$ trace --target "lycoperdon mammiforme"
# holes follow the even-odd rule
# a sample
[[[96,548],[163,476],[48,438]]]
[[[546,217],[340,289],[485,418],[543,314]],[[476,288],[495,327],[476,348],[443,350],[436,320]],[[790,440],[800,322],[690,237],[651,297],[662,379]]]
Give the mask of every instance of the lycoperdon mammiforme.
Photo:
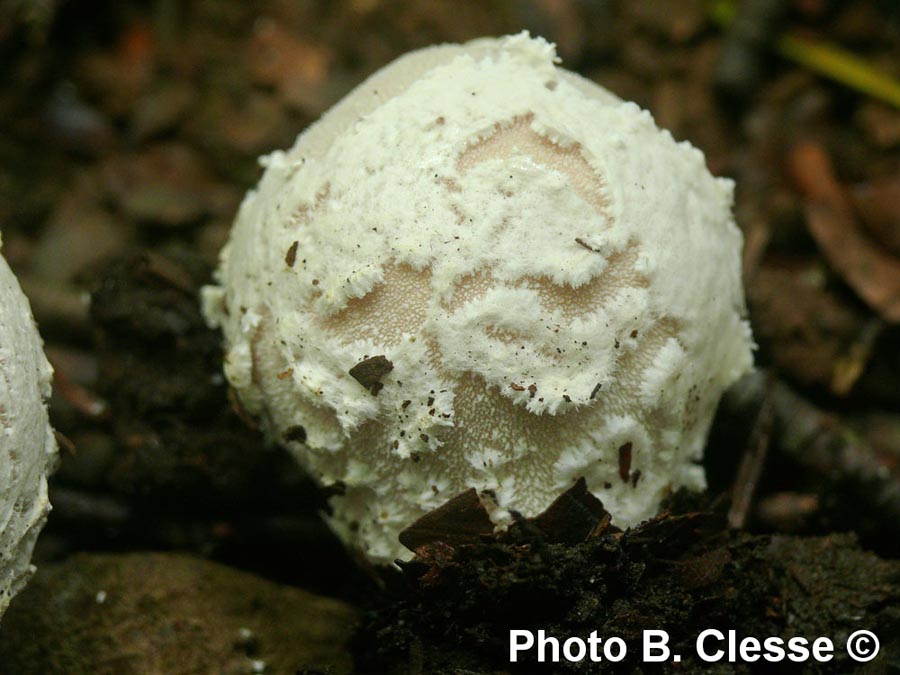
[[[52,369],[44,354],[42,343],[27,300],[4,258],[0,254],[0,618],[5,611],[10,601],[24,586],[34,570],[30,562],[33,547],[50,511],[46,478],[55,466],[57,458],[57,443],[48,419],[47,402],[50,396]]]
[[[226,335],[226,375],[246,409],[324,485],[342,484],[343,494],[332,497],[331,525],[342,538],[377,563],[409,557],[397,534],[425,513],[472,486],[491,497],[491,516],[498,525],[509,521],[509,509],[536,516],[581,475],[622,527],[650,517],[673,488],[703,488],[702,448],[723,389],[752,367],[752,338],[746,317],[740,271],[742,237],[731,215],[733,183],[710,175],[701,152],[656,127],[650,113],[559,67],[553,44],[526,34],[429,48],[401,57],[366,80],[299,137],[292,149],[264,157],[265,174],[243,202],[217,272],[218,285],[204,289],[205,315]]]

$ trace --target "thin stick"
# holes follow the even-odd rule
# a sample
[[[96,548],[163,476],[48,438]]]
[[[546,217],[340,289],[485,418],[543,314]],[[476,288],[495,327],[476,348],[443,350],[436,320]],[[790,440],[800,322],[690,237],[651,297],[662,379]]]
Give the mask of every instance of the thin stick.
[[[780,55],[813,71],[851,88],[887,103],[900,109],[900,83],[888,74],[877,69],[863,59],[833,43],[809,38],[793,33],[784,33],[776,38],[774,43],[775,49]],[[731,24],[737,16],[738,4],[733,0],[714,0],[708,4],[708,13],[713,21],[723,27]]]
[[[757,416],[737,474],[732,493],[732,504],[726,517],[730,528],[742,529],[746,523],[770,446],[775,417],[772,397],[769,392],[771,383],[767,382],[763,400]]]

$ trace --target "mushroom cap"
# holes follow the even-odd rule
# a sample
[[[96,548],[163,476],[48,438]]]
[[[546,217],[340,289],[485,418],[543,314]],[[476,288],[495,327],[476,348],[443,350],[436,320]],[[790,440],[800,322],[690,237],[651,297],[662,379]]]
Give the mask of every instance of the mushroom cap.
[[[32,316],[28,302],[5,260],[0,255],[0,617],[13,597],[24,586],[34,569],[30,562],[33,546],[50,510],[47,492],[47,476],[53,469],[57,456],[57,445],[48,419],[47,404],[50,394],[52,369],[43,352],[42,343]]]
[[[733,183],[710,175],[701,152],[656,127],[649,113],[558,66],[553,45],[525,34],[429,48],[401,57],[365,81],[299,137],[292,149],[264,157],[265,175],[243,202],[217,274],[219,285],[204,289],[204,310],[211,324],[222,326],[227,344],[226,375],[247,409],[324,484],[341,483],[345,492],[332,498],[331,524],[342,538],[378,563],[408,557],[396,535],[423,514],[472,486],[492,496],[492,519],[506,523],[512,510],[535,516],[581,476],[623,527],[654,515],[664,495],[681,486],[703,488],[702,451],[715,408],[723,390],[752,366],[752,338],[747,322],[740,273],[742,237],[731,216]]]

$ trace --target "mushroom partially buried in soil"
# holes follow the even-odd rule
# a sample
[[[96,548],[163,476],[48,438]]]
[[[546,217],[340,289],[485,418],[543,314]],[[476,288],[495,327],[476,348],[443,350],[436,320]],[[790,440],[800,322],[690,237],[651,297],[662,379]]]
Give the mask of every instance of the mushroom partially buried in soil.
[[[226,374],[247,410],[323,484],[342,484],[341,494],[332,497],[331,525],[342,538],[377,563],[408,557],[397,534],[419,517],[472,486],[489,498],[494,523],[508,522],[511,509],[532,517],[582,476],[621,527],[654,515],[664,495],[679,487],[702,489],[705,475],[699,463],[709,425],[722,391],[752,366],[752,337],[746,320],[740,272],[741,235],[731,216],[732,182],[709,174],[701,152],[656,127],[649,113],[560,67],[552,44],[524,35],[434,47],[403,56],[368,79],[299,137],[293,148],[264,157],[265,175],[242,204],[213,286],[204,290],[205,315],[226,334]]]
[[[47,492],[47,476],[54,466],[57,458],[57,444],[48,420],[47,401],[50,395],[52,369],[44,354],[41,340],[34,322],[28,302],[4,258],[0,254],[0,618],[5,611],[12,597],[20,591],[33,571],[30,559],[35,542],[50,510]]]

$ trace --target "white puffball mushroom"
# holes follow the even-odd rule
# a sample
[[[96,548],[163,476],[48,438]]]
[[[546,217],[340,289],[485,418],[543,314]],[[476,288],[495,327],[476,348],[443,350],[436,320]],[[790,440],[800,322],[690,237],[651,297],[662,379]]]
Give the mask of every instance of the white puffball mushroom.
[[[27,301],[6,261],[0,255],[0,617],[4,613],[10,601],[24,586],[34,569],[30,562],[33,547],[50,510],[47,489],[47,477],[54,467],[57,457],[57,443],[48,419],[47,402],[50,395],[52,369],[44,354],[42,344]]]
[[[344,540],[378,563],[409,557],[397,534],[425,513],[472,486],[492,497],[494,523],[508,522],[510,510],[535,516],[582,475],[621,527],[654,515],[663,497],[677,487],[703,488],[701,456],[715,407],[724,389],[752,367],[752,339],[746,316],[739,265],[742,237],[731,216],[733,183],[710,175],[701,152],[656,127],[650,114],[558,66],[553,45],[525,34],[425,49],[400,57],[364,82],[301,135],[291,150],[266,156],[262,181],[244,200],[217,272],[218,285],[204,290],[205,316],[224,330],[227,346],[225,372],[245,407],[324,484],[341,483],[345,492],[332,498],[332,526]]]

